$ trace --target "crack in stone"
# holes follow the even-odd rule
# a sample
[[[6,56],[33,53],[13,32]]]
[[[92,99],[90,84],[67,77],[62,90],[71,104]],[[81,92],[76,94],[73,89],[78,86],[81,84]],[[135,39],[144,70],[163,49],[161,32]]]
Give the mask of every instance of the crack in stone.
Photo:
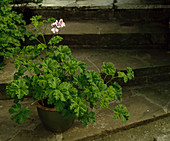
[[[159,105],[161,104],[156,103],[147,97],[142,94],[136,94],[133,96],[140,96],[144,98],[151,103],[163,109],[165,113],[168,113],[168,109],[166,108],[164,108],[168,105],[164,106]],[[168,103],[169,105],[169,102]]]
[[[164,107],[164,108],[166,112],[167,114],[168,112],[168,107],[170,103],[170,100]]]
[[[75,140],[78,141],[82,141],[83,139],[88,140],[92,140],[97,138],[101,138],[110,135],[108,134],[112,134],[124,131],[129,130],[133,128],[135,128],[141,126],[146,125],[152,122],[160,120],[165,118],[170,117],[170,113],[166,114],[159,116],[158,117],[146,120],[134,123],[123,127],[112,130],[107,130],[103,132],[99,135],[100,134],[94,134],[96,135],[86,137],[81,139]]]
[[[13,135],[14,136],[6,140],[7,141],[12,141],[21,131],[22,130],[17,130],[15,134]]]
[[[93,65],[98,71],[100,74],[100,69],[90,60],[86,57],[87,61],[89,61],[92,65],[93,63]]]

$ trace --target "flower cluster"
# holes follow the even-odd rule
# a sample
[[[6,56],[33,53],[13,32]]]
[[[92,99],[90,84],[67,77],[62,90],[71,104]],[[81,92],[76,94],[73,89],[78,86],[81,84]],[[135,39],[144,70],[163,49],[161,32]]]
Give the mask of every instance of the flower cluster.
[[[58,20],[55,20],[57,21],[51,24],[51,26],[54,27],[50,30],[54,33],[55,33],[59,32],[59,28],[65,27],[65,22],[64,24],[63,19],[60,19],[58,23]]]

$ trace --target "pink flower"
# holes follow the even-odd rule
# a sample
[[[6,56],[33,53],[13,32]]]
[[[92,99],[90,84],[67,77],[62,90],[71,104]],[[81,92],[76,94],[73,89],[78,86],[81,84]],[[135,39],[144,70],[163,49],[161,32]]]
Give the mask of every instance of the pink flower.
[[[63,19],[60,19],[57,25],[58,29],[59,28],[65,27],[65,22],[64,24]]]
[[[56,33],[60,31],[55,27],[50,30],[54,33]]]
[[[50,30],[54,33],[60,32],[59,31],[58,27],[59,28],[65,27],[65,22],[64,24],[63,19],[60,19],[58,23],[58,20],[57,20],[53,23],[51,25],[53,28]]]
[[[53,27],[57,27],[58,23],[58,20],[55,21],[57,22],[52,23],[51,26]]]

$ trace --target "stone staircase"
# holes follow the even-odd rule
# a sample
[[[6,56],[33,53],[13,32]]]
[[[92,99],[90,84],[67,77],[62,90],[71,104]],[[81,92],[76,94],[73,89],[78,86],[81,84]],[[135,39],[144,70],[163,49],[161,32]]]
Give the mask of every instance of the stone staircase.
[[[123,70],[127,68],[120,66],[126,64],[134,69],[135,73],[135,81],[129,82],[133,85],[137,85],[144,82],[149,83],[156,81],[166,80],[170,80],[169,70],[170,66],[168,50],[169,34],[169,19],[170,15],[169,13],[170,5],[168,4],[169,0],[149,0],[151,1],[143,0],[107,0],[103,1],[99,0],[44,0],[41,7],[31,4],[28,5],[34,14],[42,15],[44,19],[51,17],[58,19],[63,18],[66,23],[66,27],[58,34],[64,38],[62,44],[67,44],[72,49],[73,53],[77,52],[75,56],[85,61],[89,66],[89,68],[99,70],[100,66],[102,62],[98,63],[96,60],[101,59],[97,57],[106,58],[109,56],[111,57],[106,60],[114,63],[118,69]],[[11,68],[13,65],[8,64],[4,70],[0,72],[1,83],[4,84],[10,82],[13,74],[16,70]],[[44,33],[47,40],[52,36],[50,25],[47,25],[47,31]],[[27,40],[23,45],[34,44],[37,42]],[[79,52],[80,49],[85,49],[84,57],[82,57],[82,52]],[[104,56],[99,52],[107,52]]]
[[[50,17],[58,19],[63,18],[67,26],[58,33],[64,38],[62,44],[67,44],[71,48],[73,56],[87,63],[87,68],[99,71],[103,61],[108,62],[113,62],[118,70],[125,70],[128,66],[132,67],[135,72],[135,78],[126,85],[128,86],[123,88],[123,99],[121,102],[127,106],[131,116],[130,120],[126,123],[123,123],[119,120],[113,120],[111,112],[104,109],[94,109],[98,111],[96,123],[83,128],[77,120],[72,128],[62,134],[54,134],[45,130],[40,122],[36,111],[36,107],[32,107],[33,117],[29,119],[25,125],[15,125],[9,118],[8,109],[12,104],[12,100],[3,100],[8,98],[5,95],[5,87],[7,83],[11,82],[13,78],[13,74],[17,71],[14,67],[13,60],[7,60],[5,69],[0,71],[0,116],[1,128],[0,140],[9,140],[14,141],[23,140],[27,141],[32,140],[61,140],[66,141],[85,140],[89,141],[94,140],[107,140],[111,135],[115,135],[118,133],[122,133],[116,138],[111,139],[117,139],[132,140],[136,138],[135,140],[144,139],[143,136],[147,136],[144,140],[153,140],[160,141],[161,139],[167,141],[170,136],[169,129],[170,103],[169,99],[170,69],[170,52],[169,54],[170,44],[169,42],[170,38],[169,24],[170,14],[170,0],[45,0],[40,8],[32,4],[29,4],[29,8],[36,14],[43,15],[44,20]],[[161,124],[163,126],[158,125],[152,126],[152,130],[149,134],[145,133],[150,128],[145,128],[136,135],[132,133],[126,134],[125,131],[132,131],[131,129],[135,130],[139,127],[158,120],[164,120]],[[50,25],[47,25],[47,31],[44,33],[47,40],[52,36]],[[28,40],[23,45],[34,44],[37,43]],[[25,104],[29,103],[32,99],[29,99]],[[160,131],[154,131],[160,127]],[[113,102],[110,107],[115,106]]]
[[[125,0],[107,0],[103,1],[99,0],[68,0],[62,1],[52,0],[44,1],[41,8],[38,8],[31,4],[30,7],[34,12],[35,14],[42,15],[45,19],[51,17],[58,19],[63,18],[66,23],[66,27],[58,34],[64,38],[62,44],[67,44],[72,50],[73,54],[79,50],[86,49],[85,53],[86,52],[99,52],[96,50],[107,50],[104,52],[107,52],[106,56],[111,56],[112,60],[110,59],[104,59],[110,61],[119,66],[123,64],[128,64],[134,69],[135,73],[135,80],[129,83],[129,85],[138,85],[144,83],[151,83],[159,81],[166,81],[170,80],[170,67],[168,50],[169,34],[169,23],[170,13],[169,11],[170,7],[168,0]],[[96,58],[92,59],[96,55],[89,53],[86,54],[92,54],[89,58],[91,62],[92,68],[100,68],[101,63],[97,63],[97,56],[103,56],[99,53],[97,53]],[[50,29],[50,25],[47,25],[46,38],[49,39],[52,35]],[[87,62],[86,56],[80,58],[81,54],[76,53],[77,57]],[[28,39],[26,44],[33,44],[37,42],[30,43]],[[137,67],[130,64],[137,64],[141,64]],[[118,67],[118,69],[124,70],[126,68]],[[114,55],[118,52],[119,56]],[[124,60],[122,64],[120,60]]]
[[[143,0],[116,0],[118,1],[108,0],[103,1],[99,0],[44,0],[41,7],[38,7],[32,4],[28,5],[34,14],[42,15],[44,19],[51,17],[58,19],[63,18],[66,23],[66,27],[58,34],[64,38],[62,44],[68,45],[72,49],[72,53],[79,59],[87,63],[87,67],[98,72],[103,61],[111,61],[120,70],[125,70],[129,66],[133,68],[135,72],[135,79],[127,84],[130,85],[138,85],[158,82],[161,81],[170,81],[170,54],[168,53],[170,36],[169,31],[170,5],[168,0],[149,0],[151,1]],[[1,93],[5,93],[5,85],[13,80],[13,75],[17,70],[14,69],[13,63],[8,62],[4,70],[0,71],[0,82],[3,86],[1,84]],[[45,32],[45,36],[47,40],[52,36],[51,28],[49,24]],[[27,40],[23,45],[34,44],[37,42]]]
[[[143,0],[107,0],[103,1],[99,0],[44,0],[41,7],[31,4],[28,5],[35,15],[42,15],[44,19],[51,17],[58,19],[63,18],[66,23],[66,27],[58,34],[64,38],[62,44],[69,45],[76,57],[86,62],[89,68],[99,71],[102,61],[109,61],[116,65],[117,68],[124,71],[128,65],[133,68],[135,72],[135,80],[130,82],[129,85],[139,85],[143,83],[151,83],[159,81],[166,81],[170,80],[170,61],[169,63],[170,56],[168,52],[169,46],[169,31],[170,5],[168,0],[149,0],[151,1]],[[5,84],[11,81],[14,73],[16,70],[12,68],[14,67],[12,62],[11,64],[7,64],[4,70],[0,72],[0,83]],[[51,28],[49,24],[45,32],[45,36],[47,40],[52,36]],[[23,45],[34,44],[37,42],[27,40]],[[85,55],[82,58],[82,53],[81,48]],[[103,56],[101,52],[106,52]],[[103,60],[99,61],[101,57]]]

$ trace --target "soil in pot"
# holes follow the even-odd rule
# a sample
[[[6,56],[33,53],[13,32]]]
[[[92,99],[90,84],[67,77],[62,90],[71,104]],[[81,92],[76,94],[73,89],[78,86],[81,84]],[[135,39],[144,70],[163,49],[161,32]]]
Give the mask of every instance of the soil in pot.
[[[55,106],[51,105],[46,105],[47,107],[42,106],[40,101],[38,104],[37,102],[37,109],[39,117],[45,127],[49,130],[53,132],[60,132],[60,133],[65,131],[71,127],[74,121],[74,118],[70,119],[67,118],[61,115],[56,109],[52,108],[53,107]],[[46,103],[45,101],[44,103]]]

